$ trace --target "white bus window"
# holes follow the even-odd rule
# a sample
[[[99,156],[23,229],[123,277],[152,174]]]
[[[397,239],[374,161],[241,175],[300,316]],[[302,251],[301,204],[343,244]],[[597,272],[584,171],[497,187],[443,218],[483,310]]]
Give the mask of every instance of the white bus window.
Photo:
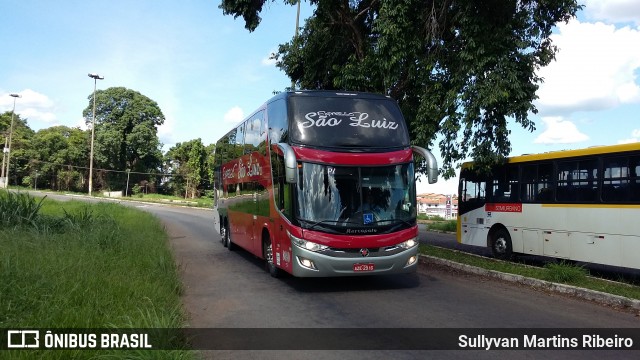
[[[597,189],[597,164],[595,160],[584,160],[580,161],[558,162],[557,190],[557,200],[571,202],[592,202],[596,201]]]

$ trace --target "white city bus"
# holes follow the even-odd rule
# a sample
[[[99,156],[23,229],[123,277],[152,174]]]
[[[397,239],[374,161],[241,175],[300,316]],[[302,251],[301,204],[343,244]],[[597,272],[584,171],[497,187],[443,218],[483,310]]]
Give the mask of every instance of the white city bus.
[[[546,256],[577,261],[640,269],[640,143],[619,145],[604,146],[520,156],[509,158],[505,164],[496,166],[488,173],[474,169],[473,163],[464,163],[460,172],[459,191],[458,243],[489,247],[497,258],[510,258],[513,253]]]

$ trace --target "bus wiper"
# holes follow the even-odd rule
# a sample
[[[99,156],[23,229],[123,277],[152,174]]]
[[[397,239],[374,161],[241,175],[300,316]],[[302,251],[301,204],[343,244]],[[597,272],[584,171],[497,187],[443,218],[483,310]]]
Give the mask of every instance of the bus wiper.
[[[404,224],[408,226],[413,226],[413,224],[405,220],[395,218],[397,219],[390,219],[376,220],[368,224],[376,224],[386,222],[392,222],[400,224]]]
[[[309,230],[310,229],[314,229],[317,225],[326,224],[336,225],[341,224],[357,224],[353,222],[348,221],[336,220],[322,220],[311,223],[309,220],[300,219],[310,225],[308,225]]]

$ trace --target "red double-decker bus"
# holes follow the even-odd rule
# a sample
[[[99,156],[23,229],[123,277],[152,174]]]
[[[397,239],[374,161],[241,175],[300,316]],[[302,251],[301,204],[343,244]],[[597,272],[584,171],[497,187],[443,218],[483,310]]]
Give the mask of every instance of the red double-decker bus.
[[[265,260],[267,270],[276,278],[282,271],[301,277],[315,277],[403,273],[416,271],[417,266],[418,230],[416,218],[416,198],[414,154],[419,154],[426,162],[428,183],[436,183],[438,170],[434,156],[426,149],[411,145],[406,123],[396,102],[388,97],[374,94],[319,91],[280,92],[217,142],[215,152],[215,226],[225,246],[230,250],[239,247]]]

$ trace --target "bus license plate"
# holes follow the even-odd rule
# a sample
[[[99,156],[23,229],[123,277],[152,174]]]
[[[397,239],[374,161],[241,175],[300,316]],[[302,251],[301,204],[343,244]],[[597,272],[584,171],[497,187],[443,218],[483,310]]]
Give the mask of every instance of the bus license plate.
[[[361,264],[358,263],[353,265],[353,271],[356,272],[360,272],[373,271],[375,267],[373,263]]]

